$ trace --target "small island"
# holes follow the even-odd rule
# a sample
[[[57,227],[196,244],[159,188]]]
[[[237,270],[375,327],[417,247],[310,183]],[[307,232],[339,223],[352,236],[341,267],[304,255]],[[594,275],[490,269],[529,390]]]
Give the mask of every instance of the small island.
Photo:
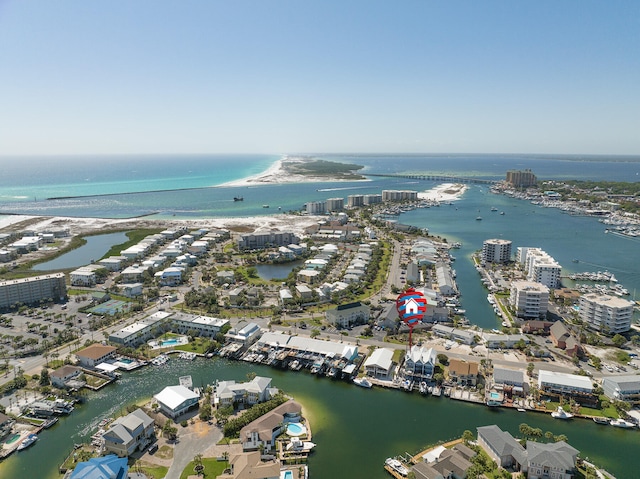
[[[354,172],[365,168],[361,165],[342,163],[303,157],[304,158],[289,158],[282,161],[282,168],[287,174],[311,177],[315,179],[324,179],[335,181],[335,180],[354,181],[364,180],[365,177]]]

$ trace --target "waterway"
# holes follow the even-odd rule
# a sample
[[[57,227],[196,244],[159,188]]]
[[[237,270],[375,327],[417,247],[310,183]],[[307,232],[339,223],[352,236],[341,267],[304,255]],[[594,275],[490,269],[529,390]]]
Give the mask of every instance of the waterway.
[[[604,467],[620,479],[636,476],[640,463],[637,453],[640,442],[640,432],[598,425],[586,420],[558,421],[548,415],[504,410],[450,400],[375,388],[369,390],[339,381],[316,377],[304,372],[293,372],[216,358],[209,360],[199,358],[195,361],[172,360],[163,367],[150,367],[124,374],[121,380],[96,393],[88,393],[86,402],[52,428],[41,433],[40,439],[34,447],[13,455],[0,464],[0,477],[5,478],[32,477],[42,479],[58,479],[57,468],[74,444],[88,439],[102,418],[119,414],[129,405],[143,398],[149,398],[166,386],[177,384],[180,376],[190,374],[196,387],[219,379],[245,380],[248,372],[273,378],[272,385],[285,391],[303,404],[305,416],[310,419],[317,449],[308,461],[314,478],[347,478],[352,477],[389,478],[382,466],[386,457],[407,452],[415,453],[426,445],[460,436],[466,428],[475,432],[477,426],[495,424],[517,436],[518,426],[523,422],[546,431],[566,435],[571,445],[580,450],[582,455]]]
[[[125,232],[118,232],[99,235],[94,235],[85,237],[86,243],[80,247],[70,251],[52,260],[34,266],[33,269],[37,271],[47,271],[74,268],[86,265],[101,258],[114,245],[126,242],[128,239]]]

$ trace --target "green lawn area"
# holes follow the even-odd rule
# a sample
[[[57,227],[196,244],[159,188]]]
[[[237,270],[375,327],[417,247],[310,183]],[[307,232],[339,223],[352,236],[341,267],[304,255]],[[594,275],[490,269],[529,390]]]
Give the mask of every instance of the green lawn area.
[[[168,471],[168,467],[152,464],[142,461],[138,463],[142,472],[150,479],[163,479],[166,475]],[[135,472],[137,466],[135,466],[130,469],[131,472]]]
[[[195,340],[187,344],[183,345],[179,345],[172,348],[172,349],[202,354],[206,353],[206,352],[211,344],[211,340],[204,338],[196,338]]]
[[[223,473],[226,467],[227,463],[224,461],[219,461],[215,458],[203,458],[202,462],[204,466],[204,475],[201,477],[212,479]],[[190,475],[195,475],[194,466],[195,468],[195,462],[191,461],[182,473],[179,479],[186,479]]]

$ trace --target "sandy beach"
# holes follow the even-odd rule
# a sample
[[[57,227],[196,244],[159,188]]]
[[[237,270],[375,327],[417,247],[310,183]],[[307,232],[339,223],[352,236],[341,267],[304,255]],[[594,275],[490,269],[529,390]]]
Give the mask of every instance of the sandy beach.
[[[443,202],[454,201],[460,199],[468,188],[468,186],[460,183],[444,183],[429,190],[418,193],[418,197],[421,199],[436,201],[445,201]]]

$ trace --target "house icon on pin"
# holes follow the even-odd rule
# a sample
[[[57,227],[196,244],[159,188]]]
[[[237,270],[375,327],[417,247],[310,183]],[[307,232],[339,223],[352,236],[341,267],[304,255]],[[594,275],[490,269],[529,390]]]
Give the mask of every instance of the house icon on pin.
[[[420,306],[417,301],[413,298],[410,298],[406,300],[404,304],[405,308],[405,315],[415,315],[420,314]]]

